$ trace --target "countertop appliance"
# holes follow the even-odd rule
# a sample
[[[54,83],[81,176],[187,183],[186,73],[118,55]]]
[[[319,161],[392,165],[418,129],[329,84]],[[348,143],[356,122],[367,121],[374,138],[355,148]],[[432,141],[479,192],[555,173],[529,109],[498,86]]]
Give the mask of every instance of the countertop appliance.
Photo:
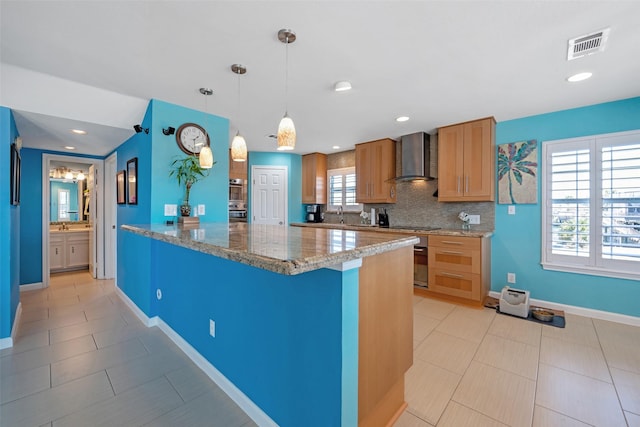
[[[389,218],[385,208],[383,208],[378,214],[378,223],[379,227],[384,228],[389,228]]]
[[[306,222],[311,223],[321,223],[324,219],[324,215],[321,210],[322,205],[316,204],[307,205],[306,212]]]

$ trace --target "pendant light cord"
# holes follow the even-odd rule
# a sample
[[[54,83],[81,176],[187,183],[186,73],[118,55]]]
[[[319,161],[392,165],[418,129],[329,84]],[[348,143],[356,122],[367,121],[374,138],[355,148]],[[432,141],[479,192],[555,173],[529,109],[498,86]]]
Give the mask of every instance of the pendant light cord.
[[[288,52],[289,40],[289,36],[286,36],[286,41],[285,60],[286,64],[285,71],[285,116],[289,115],[288,114]]]

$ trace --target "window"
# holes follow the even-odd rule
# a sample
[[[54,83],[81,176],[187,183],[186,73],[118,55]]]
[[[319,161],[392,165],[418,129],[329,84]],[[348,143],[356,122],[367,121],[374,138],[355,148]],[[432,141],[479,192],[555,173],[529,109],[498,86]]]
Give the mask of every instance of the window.
[[[70,220],[69,211],[69,190],[58,190],[58,220]]]
[[[356,182],[355,167],[349,167],[351,168],[332,169],[328,171],[328,210],[337,210],[339,206],[345,211],[362,211],[362,205],[356,202]]]
[[[640,277],[640,130],[581,138],[545,142],[543,146],[544,166],[543,190],[542,241],[542,265],[546,269],[634,279]]]

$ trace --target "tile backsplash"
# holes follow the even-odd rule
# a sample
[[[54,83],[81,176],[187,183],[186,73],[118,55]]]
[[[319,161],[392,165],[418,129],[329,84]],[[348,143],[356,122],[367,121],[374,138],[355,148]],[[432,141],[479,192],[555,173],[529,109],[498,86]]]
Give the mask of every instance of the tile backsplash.
[[[480,215],[480,225],[471,225],[472,229],[489,231],[495,229],[495,202],[453,202],[441,203],[433,195],[437,189],[438,179],[430,181],[420,181],[400,182],[396,183],[397,199],[396,204],[364,204],[364,210],[369,213],[372,207],[378,212],[381,208],[386,210],[389,215],[390,225],[400,226],[435,227],[452,229],[461,228],[463,223],[458,219],[458,214],[462,211],[472,215]],[[348,167],[355,165],[355,150],[329,154],[327,163],[329,169]],[[432,172],[437,171],[437,144],[432,136],[431,168]],[[359,213],[344,213],[345,223],[352,224],[360,223]],[[325,212],[325,222],[332,223],[339,223],[339,217],[335,213]],[[399,147],[397,147],[397,170],[400,171],[400,158]]]

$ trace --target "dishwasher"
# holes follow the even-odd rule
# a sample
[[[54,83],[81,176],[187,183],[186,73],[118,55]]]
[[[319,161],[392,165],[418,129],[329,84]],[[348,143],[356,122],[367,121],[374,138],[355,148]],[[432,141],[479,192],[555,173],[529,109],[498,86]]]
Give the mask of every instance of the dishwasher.
[[[425,236],[419,236],[420,242],[414,245],[414,286],[422,288],[428,288],[428,248],[427,244],[428,238]]]

